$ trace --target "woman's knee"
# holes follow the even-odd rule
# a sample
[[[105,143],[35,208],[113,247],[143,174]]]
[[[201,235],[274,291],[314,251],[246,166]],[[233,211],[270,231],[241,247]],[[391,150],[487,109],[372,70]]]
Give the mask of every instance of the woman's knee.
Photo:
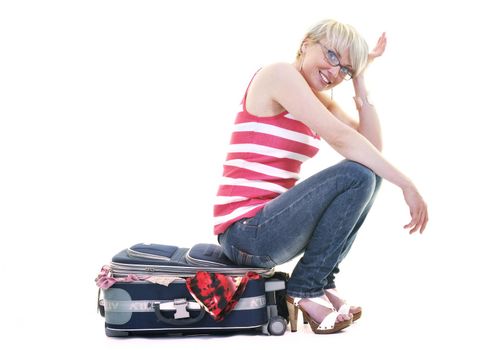
[[[349,160],[345,160],[343,163],[345,173],[349,176],[355,179],[357,182],[373,188],[373,191],[377,186],[377,184],[381,182],[381,178],[374,173],[371,169],[361,164],[354,161]]]

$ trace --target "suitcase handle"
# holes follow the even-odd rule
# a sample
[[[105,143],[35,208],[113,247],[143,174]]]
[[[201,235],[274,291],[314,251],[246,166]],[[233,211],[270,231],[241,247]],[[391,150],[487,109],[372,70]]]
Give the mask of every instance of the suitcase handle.
[[[190,316],[187,310],[188,302],[184,299],[174,301],[176,312],[174,315],[175,318],[168,318],[164,316],[161,310],[161,302],[154,302],[153,307],[155,314],[159,321],[172,325],[188,325],[196,323],[200,321],[204,317],[205,313],[204,308],[199,307],[199,314],[194,318],[189,318]]]

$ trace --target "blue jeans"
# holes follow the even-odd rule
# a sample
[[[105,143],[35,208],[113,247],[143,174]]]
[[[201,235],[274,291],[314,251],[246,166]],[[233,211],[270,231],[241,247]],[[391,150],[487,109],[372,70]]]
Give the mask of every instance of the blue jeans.
[[[288,283],[287,294],[293,297],[309,298],[323,295],[326,288],[335,288],[334,276],[339,272],[339,264],[348,253],[359,229],[372,205],[382,179],[366,167],[353,161],[345,160],[337,164],[319,172],[295,186],[271,201],[254,217],[239,220],[230,226],[218,239],[226,255],[237,264],[269,268],[286,262],[303,253],[293,271]]]

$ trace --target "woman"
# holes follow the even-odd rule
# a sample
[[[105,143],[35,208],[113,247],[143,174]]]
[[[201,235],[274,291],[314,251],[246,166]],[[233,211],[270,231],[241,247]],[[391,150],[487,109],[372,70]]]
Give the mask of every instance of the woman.
[[[427,206],[412,181],[384,159],[380,152],[382,145],[378,116],[368,97],[363,73],[367,65],[384,52],[386,37],[382,35],[375,49],[369,54],[366,42],[353,27],[329,19],[319,23],[308,32],[302,42],[294,63],[277,63],[264,67],[256,73],[249,85],[242,103],[242,111],[238,113],[214,210],[215,218],[215,233],[226,255],[237,264],[270,268],[303,254],[293,271],[287,289],[292,332],[296,330],[297,311],[301,311],[315,333],[333,333],[348,326],[362,315],[361,307],[349,307],[337,294],[334,280],[339,264],[348,252],[374,200],[382,178],[400,187],[410,211],[411,221],[403,227],[411,232],[423,232],[428,220]],[[317,154],[320,137],[347,159],[316,174],[296,185],[301,163]],[[327,97],[324,92],[352,78],[359,121],[348,116],[335,101]]]

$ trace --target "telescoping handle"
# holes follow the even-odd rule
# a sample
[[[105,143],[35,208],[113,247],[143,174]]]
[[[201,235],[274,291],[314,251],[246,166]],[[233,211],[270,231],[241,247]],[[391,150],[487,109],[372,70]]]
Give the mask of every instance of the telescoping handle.
[[[196,302],[188,301],[185,299],[175,299],[174,301],[164,302],[154,302],[153,307],[156,317],[162,322],[172,325],[176,325],[180,326],[193,324],[199,322],[204,316],[206,311],[202,308]],[[168,318],[163,314],[162,310],[175,311],[174,318]],[[190,311],[199,311],[198,315],[192,319],[189,312]]]

